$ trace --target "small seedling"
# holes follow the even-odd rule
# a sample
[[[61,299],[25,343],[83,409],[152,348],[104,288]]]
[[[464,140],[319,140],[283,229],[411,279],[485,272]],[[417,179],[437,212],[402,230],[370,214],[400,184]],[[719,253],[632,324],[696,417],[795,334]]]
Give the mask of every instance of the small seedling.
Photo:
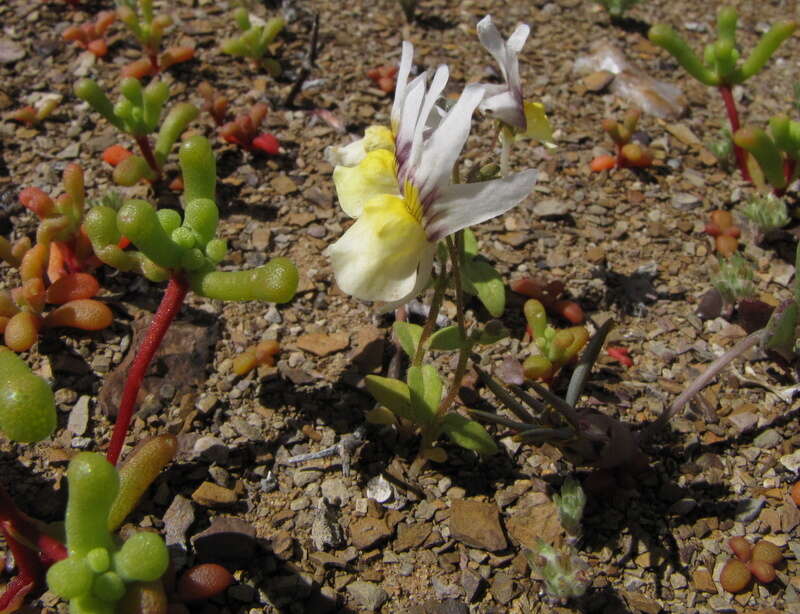
[[[122,77],[134,77],[138,79],[157,74],[175,64],[190,60],[194,55],[194,47],[176,46],[167,49],[159,55],[159,51],[164,33],[172,23],[172,18],[165,14],[153,15],[153,0],[117,0],[117,16],[141,44],[146,57],[134,62],[123,69]]]
[[[524,312],[528,327],[536,349],[538,353],[527,358],[523,364],[523,371],[527,379],[551,382],[562,366],[575,362],[580,352],[589,339],[588,331],[583,326],[578,326],[557,330],[548,323],[545,309],[542,303],[535,299],[529,299],[524,306]]]
[[[274,366],[275,362],[275,357],[280,350],[280,346],[276,340],[266,340],[247,348],[233,359],[232,371],[239,376],[244,376],[258,366],[264,365],[269,366]]]
[[[705,85],[718,88],[723,99],[730,124],[730,132],[735,135],[740,128],[739,117],[732,91],[733,85],[740,84],[761,71],[783,41],[793,34],[797,26],[796,21],[781,21],[774,24],[761,38],[748,57],[740,63],[741,55],[736,43],[736,30],[739,16],[735,8],[722,6],[717,15],[717,40],[705,47],[702,60],[694,53],[682,37],[669,26],[664,24],[653,25],[648,34],[650,41],[669,52],[690,75]],[[738,166],[743,178],[747,181],[752,181],[747,165],[747,157],[745,151],[739,143],[735,143],[734,150]]]
[[[260,133],[258,129],[269,111],[265,103],[257,103],[250,109],[249,113],[242,113],[234,120],[225,124],[220,128],[219,133],[227,142],[233,143],[251,152],[259,151],[268,155],[277,155],[280,151],[280,144],[276,137],[269,133]]]
[[[103,303],[93,299],[101,287],[96,279],[89,273],[99,262],[94,256],[91,245],[81,226],[84,218],[85,198],[82,169],[76,164],[70,164],[65,168],[63,181],[65,192],[54,201],[40,189],[31,187],[24,189],[20,194],[20,202],[37,215],[40,221],[37,231],[37,243],[32,248],[27,240],[10,249],[2,248],[9,243],[3,239],[0,243],[0,257],[19,269],[21,285],[10,292],[0,291],[0,328],[4,333],[6,345],[15,351],[27,351],[36,341],[41,328],[68,327],[91,331],[101,330],[112,324],[113,316],[110,309]],[[46,304],[60,305],[43,317]]]
[[[396,76],[399,68],[395,65],[385,65],[370,69],[367,73],[367,77],[373,81],[380,90],[387,94],[393,92],[396,86]]]
[[[743,592],[749,585],[753,577],[763,584],[767,584],[775,580],[776,576],[775,567],[782,563],[783,557],[780,548],[771,542],[762,539],[753,546],[744,537],[739,536],[729,539],[729,545],[736,558],[730,559],[723,568],[720,577],[720,582],[724,590],[733,593]]]
[[[615,143],[616,149],[616,156],[602,155],[592,160],[589,167],[596,172],[615,168],[632,167],[646,167],[651,165],[653,161],[653,156],[646,146],[636,142],[632,142],[641,113],[638,109],[632,109],[626,113],[622,124],[610,119],[603,120],[603,129]]]
[[[234,13],[234,19],[242,34],[238,37],[225,40],[221,45],[221,49],[224,53],[238,57],[248,57],[256,67],[265,69],[273,77],[280,75],[281,70],[280,64],[273,58],[268,56],[269,47],[284,27],[286,22],[280,17],[273,18],[262,24],[256,24],[246,9],[240,7]]]
[[[623,18],[628,9],[639,3],[641,0],[596,0],[605,8],[612,20],[619,20]]]
[[[727,172],[730,171],[733,159],[734,147],[733,138],[730,130],[726,128],[721,128],[718,140],[706,143],[706,147],[713,154],[721,168]]]
[[[223,96],[207,81],[203,81],[198,86],[198,92],[202,97],[204,101],[203,110],[209,113],[218,127],[224,125],[227,115],[229,101]]]
[[[747,126],[736,131],[733,137],[734,143],[751,154],[758,164],[766,180],[773,188],[775,195],[781,196],[796,178],[800,172],[798,161],[800,157],[800,122],[790,120],[787,115],[778,115],[771,118],[769,122],[770,135],[758,128]]]
[[[6,119],[20,122],[30,126],[36,126],[47,118],[57,109],[61,102],[62,96],[55,94],[49,94],[42,97],[32,106],[26,106],[10,112],[5,115]]]
[[[565,551],[560,552],[537,536],[533,551],[524,551],[532,569],[544,579],[546,589],[548,594],[558,602],[565,603],[571,599],[579,598],[585,593],[591,582],[591,576],[588,565],[570,545]]]
[[[704,229],[707,234],[714,238],[715,250],[724,258],[728,258],[737,252],[738,248],[738,240],[741,234],[741,230],[739,226],[734,223],[732,214],[724,210],[715,210],[710,213],[709,220]]]
[[[756,291],[753,281],[753,269],[749,262],[741,254],[736,253],[731,256],[720,260],[718,274],[712,278],[711,283],[720,293],[726,305],[734,305],[743,299],[755,297]]]
[[[561,493],[553,495],[553,500],[558,510],[560,522],[566,533],[568,542],[573,545],[580,541],[582,534],[582,527],[581,523],[586,502],[586,496],[579,482],[571,478],[567,478],[562,486]]]
[[[149,135],[155,132],[165,103],[170,94],[168,85],[161,81],[153,81],[144,89],[138,79],[129,77],[122,80],[120,87],[121,96],[116,104],[112,103],[96,82],[90,79],[82,79],[75,84],[75,92],[78,97],[87,102],[110,123],[123,132],[133,137],[140,149],[142,156],[130,156],[119,161],[114,170],[114,180],[117,184],[125,186],[133,185],[142,179],[153,181],[160,179],[165,164],[172,147],[189,124],[200,113],[194,105],[187,103],[179,103],[172,107],[161,124],[154,148],[151,144]]]
[[[79,26],[71,26],[65,29],[61,37],[67,41],[73,41],[81,48],[90,52],[97,57],[102,57],[106,55],[108,51],[108,45],[105,39],[105,33],[116,18],[116,13],[113,11],[101,11],[97,16],[96,20],[87,22]]]
[[[526,277],[511,282],[510,286],[513,291],[524,296],[540,301],[548,313],[562,318],[574,325],[583,324],[585,317],[582,309],[577,302],[563,298],[566,288],[565,284],[559,280],[554,280],[546,283],[537,279]]]
[[[741,210],[742,214],[754,223],[762,236],[766,234],[779,229],[787,225],[791,220],[785,200],[772,194],[764,196],[755,194],[751,196]]]

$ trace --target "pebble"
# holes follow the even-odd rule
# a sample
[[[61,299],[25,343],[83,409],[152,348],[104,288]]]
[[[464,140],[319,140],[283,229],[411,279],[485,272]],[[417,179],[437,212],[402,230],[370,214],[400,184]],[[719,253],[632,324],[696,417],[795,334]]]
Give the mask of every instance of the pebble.
[[[558,217],[563,216],[570,212],[572,208],[571,204],[565,201],[554,199],[544,199],[533,206],[533,213],[538,217],[544,218],[549,217]]]
[[[453,538],[470,546],[494,552],[504,550],[507,546],[507,542],[499,521],[499,510],[495,504],[465,499],[453,502],[450,519],[450,531]]]
[[[780,444],[783,438],[775,429],[767,429],[754,438],[753,443],[756,446],[763,449],[773,448]]]
[[[388,593],[380,586],[374,583],[357,580],[347,586],[347,591],[351,598],[367,611],[374,612],[379,610],[383,604],[387,602],[389,598]]]
[[[312,333],[300,337],[297,341],[297,347],[304,350],[321,357],[346,349],[350,342],[348,333],[335,333],[330,335],[319,333]]]
[[[82,395],[72,409],[69,415],[67,427],[70,432],[76,435],[83,435],[87,430],[90,411],[90,403],[91,397],[86,395]]]
[[[744,523],[748,523],[752,521],[758,516],[761,509],[766,501],[766,497],[743,499],[737,504],[736,511],[736,520]]]
[[[782,456],[779,460],[782,465],[791,472],[796,473],[800,470],[800,448],[791,454]]]
[[[369,517],[364,517],[350,524],[349,528],[350,532],[352,545],[361,550],[368,550],[373,548],[382,542],[390,538],[393,532],[388,526],[385,520]]]
[[[236,502],[237,497],[234,491],[205,480],[191,495],[193,501],[207,507],[220,507],[230,505]]]
[[[491,584],[491,592],[496,601],[504,605],[509,604],[514,597],[515,591],[515,587],[513,579],[507,572],[499,572],[495,574]]]
[[[255,553],[256,541],[256,532],[254,526],[242,519],[230,516],[219,516],[214,518],[207,529],[193,536],[191,540],[199,558],[205,560],[249,561]]]

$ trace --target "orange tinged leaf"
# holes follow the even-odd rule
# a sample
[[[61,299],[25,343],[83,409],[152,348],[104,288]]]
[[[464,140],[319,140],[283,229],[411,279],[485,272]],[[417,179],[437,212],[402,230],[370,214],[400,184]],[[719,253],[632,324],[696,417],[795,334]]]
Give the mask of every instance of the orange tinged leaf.
[[[101,330],[110,326],[113,320],[113,314],[107,305],[94,299],[77,299],[64,304],[49,313],[43,321],[43,325],[48,328],[63,327],[68,327],[91,331]]]
[[[46,298],[47,302],[53,304],[63,304],[73,300],[90,298],[96,295],[100,287],[99,283],[91,274],[78,272],[67,275],[60,278],[47,289]]]
[[[5,345],[10,349],[16,352],[26,351],[35,344],[37,340],[42,321],[40,317],[29,312],[19,312],[9,319],[5,327],[4,334]]]
[[[102,57],[106,55],[108,51],[108,47],[106,41],[101,38],[90,41],[87,46],[87,48],[91,53],[97,57]]]
[[[594,172],[599,172],[612,169],[616,166],[616,158],[611,155],[606,154],[595,157],[590,164],[590,169]]]
[[[124,147],[118,144],[115,144],[105,149],[102,155],[104,161],[112,166],[116,167],[121,162],[134,154]]]
[[[716,250],[724,257],[729,257],[738,250],[738,240],[734,237],[726,235],[722,235],[715,238],[715,242]]]

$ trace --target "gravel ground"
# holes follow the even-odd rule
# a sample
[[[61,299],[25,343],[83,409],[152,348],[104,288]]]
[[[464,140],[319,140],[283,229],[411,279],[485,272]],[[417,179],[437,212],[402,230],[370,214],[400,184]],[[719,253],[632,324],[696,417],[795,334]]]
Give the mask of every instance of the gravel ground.
[[[173,4],[177,23],[168,40],[196,44],[196,59],[168,71],[174,99],[198,102],[197,83],[206,79],[228,96],[237,112],[260,100],[271,105],[266,125],[282,142],[282,155],[259,159],[217,139],[221,224],[233,268],[256,266],[275,256],[289,256],[302,272],[297,298],[286,306],[227,304],[190,296],[148,377],[128,442],[166,431],[179,435],[180,452],[129,521],[164,532],[178,567],[210,560],[226,564],[237,582],[223,595],[188,612],[566,612],[574,609],[549,605],[522,552],[536,536],[561,538],[550,496],[570,474],[586,479],[592,468],[572,466],[554,446],[529,446],[503,438],[500,454],[485,460],[445,443],[449,461],[410,471],[419,443],[411,431],[361,426],[374,401],[362,388],[365,374],[385,372],[392,354],[391,319],[337,290],[322,250],[350,224],[338,207],[324,148],[354,139],[370,124],[387,122],[392,100],[365,77],[367,69],[398,61],[402,39],[414,42],[419,69],[449,63],[452,93],[470,81],[495,79],[494,64],[473,35],[476,22],[488,12],[505,35],[521,20],[534,29],[520,60],[526,98],[543,101],[556,131],[557,150],[525,144],[515,149],[513,165],[542,171],[536,191],[515,210],[476,229],[484,252],[508,281],[533,274],[563,281],[594,323],[615,319],[611,342],[628,348],[635,364],[627,369],[602,356],[582,404],[636,426],[651,422],[714,358],[747,334],[736,320],[702,319],[695,314],[718,263],[703,227],[711,209],[738,209],[754,189],[719,167],[704,144],[716,139],[726,119],[719,95],[689,78],[642,34],[652,23],[669,22],[699,49],[713,33],[716,2],[646,1],[616,25],[592,2],[570,0],[515,2],[422,0],[415,24],[406,25],[397,2],[292,1],[285,11],[289,24],[274,47],[285,73],[276,80],[218,52],[217,42],[234,31],[229,2],[182,0]],[[796,530],[800,513],[787,494],[798,468],[796,410],[791,393],[775,394],[795,382],[793,372],[754,353],[719,378],[645,450],[649,460],[641,473],[617,472],[611,486],[589,496],[580,551],[594,573],[584,612],[800,612]],[[33,218],[16,204],[20,188],[31,185],[57,192],[64,164],[78,160],[85,169],[88,193],[97,198],[111,189],[111,173],[99,154],[114,142],[132,145],[71,94],[73,81],[87,74],[111,88],[121,67],[140,53],[118,25],[113,26],[109,56],[98,61],[60,40],[61,30],[106,6],[8,0],[0,6],[0,111],[6,112],[51,91],[65,96],[54,116],[35,128],[0,121],[0,234],[14,238],[34,232]],[[66,462],[78,450],[105,450],[128,354],[157,306],[163,288],[132,276],[100,270],[103,297],[117,316],[111,328],[95,334],[46,333],[25,358],[55,389],[61,427],[49,442],[19,447],[0,439],[0,480],[28,514],[52,522],[63,516]],[[604,42],[615,44],[642,72],[683,88],[685,113],[665,120],[644,113],[640,125],[657,159],[649,169],[591,173],[588,161],[612,147],[599,126],[603,117],[621,118],[630,103],[574,71],[575,60]],[[793,111],[798,36],[784,44],[764,71],[735,92],[745,122],[761,125],[774,113]],[[732,596],[717,581],[734,535],[766,538],[783,547],[786,560],[775,582]],[[742,252],[753,262],[759,298],[774,305],[791,295],[794,221],[785,234],[760,247],[745,225]],[[796,2],[732,2],[741,12],[740,44],[748,50],[772,21],[797,16]],[[522,298],[510,294],[503,321],[514,333],[481,358],[488,369],[525,351]],[[279,364],[236,377],[231,358],[262,338],[280,340]],[[465,151],[464,165],[483,164],[497,155],[492,123],[479,121]],[[291,108],[285,103],[306,60],[314,16],[319,16],[319,55]],[[288,457],[346,442],[347,454],[288,465]],[[174,207],[176,196],[141,185],[125,191]],[[46,592],[25,611],[67,611]],[[0,264],[0,288],[17,285],[16,271]],[[204,114],[190,129],[212,137],[214,126]],[[469,304],[470,320],[486,319],[478,304]],[[483,403],[498,404],[490,392],[478,389]]]

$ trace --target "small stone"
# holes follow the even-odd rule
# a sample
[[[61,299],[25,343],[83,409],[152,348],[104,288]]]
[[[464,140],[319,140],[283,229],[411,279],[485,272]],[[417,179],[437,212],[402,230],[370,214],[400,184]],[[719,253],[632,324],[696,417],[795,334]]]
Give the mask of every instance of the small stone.
[[[666,127],[667,131],[684,144],[701,146],[703,144],[698,137],[684,124],[667,124]]]
[[[253,230],[251,236],[251,244],[254,250],[265,250],[270,246],[271,230],[268,228],[258,228]]]
[[[217,516],[206,530],[192,537],[192,542],[199,558],[206,561],[213,560],[248,561],[254,556],[256,544],[256,532],[254,526],[242,519],[230,516]]]
[[[491,584],[491,593],[495,600],[504,605],[505,605],[511,602],[515,595],[515,587],[513,579],[508,573],[502,572],[495,573],[495,575]]]
[[[753,443],[756,446],[763,449],[769,449],[774,448],[780,444],[783,438],[775,429],[767,429],[754,438]]]
[[[760,511],[766,501],[765,497],[743,499],[737,504],[736,511],[736,520],[745,523],[751,522],[758,517]]]
[[[83,435],[88,427],[89,413],[89,405],[91,398],[86,395],[82,395],[74,406],[70,412],[68,420],[67,429],[75,435]]]
[[[335,508],[327,504],[323,501],[318,509],[311,527],[311,536],[312,542],[317,550],[323,550],[328,547],[333,548],[337,548],[345,544],[344,532],[338,520],[338,515]]]
[[[755,413],[745,411],[745,412],[730,415],[726,418],[742,433],[746,432],[755,427],[758,422],[758,417]]]
[[[791,454],[782,456],[781,456],[779,460],[782,465],[791,472],[796,473],[800,470],[800,448]]]
[[[230,505],[236,502],[237,497],[235,492],[211,482],[205,481],[193,492],[191,496],[194,501],[206,507],[218,507]]]
[[[349,344],[349,335],[345,333],[337,333],[330,335],[318,333],[313,333],[299,337],[296,344],[299,348],[321,357],[346,349]]]
[[[534,215],[541,218],[554,217],[560,217],[569,213],[571,209],[571,206],[568,202],[551,198],[543,200],[534,205],[533,210]]]
[[[496,504],[464,499],[453,502],[450,520],[450,530],[453,538],[470,546],[494,552],[504,550],[507,546],[507,542],[499,521],[499,511]]]
[[[403,524],[398,525],[398,536],[393,545],[394,552],[400,553],[416,548],[422,545],[431,533],[433,528],[429,523],[420,523],[411,525]]]
[[[193,505],[190,500],[180,495],[176,495],[163,516],[165,539],[167,546],[178,545],[184,544],[185,540],[185,535],[195,518]]]
[[[318,470],[308,470],[299,468],[292,471],[291,475],[293,482],[296,487],[304,487],[318,480],[322,477],[323,473]]]
[[[370,517],[365,517],[352,523],[349,528],[351,536],[351,541],[352,545],[361,550],[369,550],[391,537],[392,531],[383,519],[379,519]]]
[[[272,187],[279,195],[287,195],[297,191],[298,189],[294,181],[285,174],[282,174],[275,177],[271,182]]]
[[[608,71],[602,70],[591,73],[583,78],[583,83],[587,90],[591,92],[599,92],[605,89],[615,77],[614,73]]]
[[[699,591],[715,594],[718,592],[717,588],[713,580],[711,572],[706,567],[699,567],[692,572],[692,581],[695,589]]]
[[[9,64],[17,61],[25,57],[26,53],[25,49],[18,44],[5,38],[0,38],[0,64]]]
[[[478,573],[466,567],[462,572],[461,577],[461,585],[465,593],[465,598],[468,603],[472,603],[477,599],[485,581]]]
[[[198,438],[193,447],[193,452],[195,456],[218,464],[223,465],[227,462],[229,455],[228,448],[222,440],[213,436],[203,436]]]
[[[347,586],[347,591],[351,598],[358,604],[365,609],[371,612],[378,611],[383,604],[389,599],[388,593],[381,587],[374,583],[357,580]]]

